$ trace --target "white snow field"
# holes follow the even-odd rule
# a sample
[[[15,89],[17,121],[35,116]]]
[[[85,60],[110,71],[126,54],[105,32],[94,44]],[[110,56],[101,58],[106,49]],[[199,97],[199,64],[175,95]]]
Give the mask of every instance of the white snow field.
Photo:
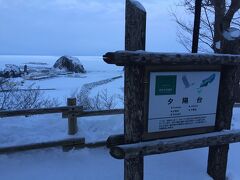
[[[73,150],[69,152],[63,152],[61,148],[52,148],[40,150],[35,150],[9,154],[0,154],[0,180],[100,180],[123,180],[123,160],[117,160],[111,157],[107,148],[103,148]],[[54,114],[25,117],[0,118],[0,147],[4,147],[57,140],[68,138],[67,131],[67,119],[62,119],[61,114]],[[207,165],[207,158],[208,148],[197,149],[145,157],[144,178],[147,180],[212,180],[206,173]],[[82,78],[70,77],[58,77],[51,79],[33,81],[42,88],[52,88],[57,89],[54,91],[46,91],[46,96],[62,98],[61,102],[64,106],[66,99],[76,88],[80,88],[83,84],[122,75],[122,68],[105,64],[100,57],[79,57],[88,73],[80,76],[87,76]],[[85,137],[87,142],[93,142],[105,140],[111,135],[123,133],[123,115],[116,115],[112,116],[106,116],[78,118],[79,133],[71,137]],[[52,65],[58,57],[16,56],[0,56],[0,68],[7,64],[14,64],[21,65],[28,62],[37,62],[46,63],[48,67]],[[229,180],[240,180],[240,143],[230,145],[227,175]],[[91,91],[91,94],[95,94],[98,90],[108,88],[110,94],[120,94],[123,86],[123,77],[110,83],[99,86]],[[234,108],[233,115],[232,129],[240,129],[240,109]],[[26,84],[31,82],[25,81]]]

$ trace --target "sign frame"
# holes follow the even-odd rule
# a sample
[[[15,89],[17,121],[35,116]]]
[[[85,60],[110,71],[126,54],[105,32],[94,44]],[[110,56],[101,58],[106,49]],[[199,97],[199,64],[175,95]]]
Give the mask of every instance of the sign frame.
[[[149,65],[151,66],[146,66],[145,70],[144,81],[144,111],[143,113],[144,119],[142,140],[144,141],[149,140],[160,139],[176,137],[200,134],[213,132],[217,131],[216,125],[217,121],[217,117],[215,117],[215,126],[200,127],[175,130],[170,130],[158,132],[148,132],[148,117],[149,112],[150,81],[150,73],[155,72],[198,72],[215,71],[220,73],[220,79],[219,86],[217,94],[216,115],[217,115],[218,111],[219,91],[219,90],[221,83],[221,74],[222,70],[220,65],[213,65],[209,66],[203,65],[192,65],[178,66],[180,65],[172,66],[153,66]]]

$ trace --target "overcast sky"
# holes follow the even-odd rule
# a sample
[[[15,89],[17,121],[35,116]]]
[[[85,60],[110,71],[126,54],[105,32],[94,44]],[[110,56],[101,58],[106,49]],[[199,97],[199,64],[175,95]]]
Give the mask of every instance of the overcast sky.
[[[65,54],[72,55],[101,55],[108,51],[120,50],[124,49],[124,32],[125,0],[0,0],[0,55],[61,55]],[[147,51],[175,52],[183,52],[186,50],[177,42],[176,29],[177,26],[170,15],[171,8],[175,9],[174,5],[177,0],[139,0],[145,7],[147,11]]]

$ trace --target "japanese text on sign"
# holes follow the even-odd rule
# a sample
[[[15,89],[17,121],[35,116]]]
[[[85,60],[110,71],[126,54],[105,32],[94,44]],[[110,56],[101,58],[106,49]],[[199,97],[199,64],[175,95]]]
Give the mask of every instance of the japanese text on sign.
[[[148,122],[148,132],[159,132],[164,131],[184,129],[215,126],[216,113],[218,93],[220,80],[220,72],[214,71],[198,72],[194,72],[151,72],[150,75],[149,101]]]

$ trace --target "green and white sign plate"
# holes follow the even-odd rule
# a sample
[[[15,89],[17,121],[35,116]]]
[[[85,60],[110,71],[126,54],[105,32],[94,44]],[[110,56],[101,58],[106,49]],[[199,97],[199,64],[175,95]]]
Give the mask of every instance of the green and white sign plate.
[[[192,72],[151,72],[150,75],[149,101],[148,122],[148,133],[194,128],[207,127],[214,126],[215,122],[217,105],[218,94],[220,79],[220,72],[214,71],[201,71],[197,72],[196,71]]]

